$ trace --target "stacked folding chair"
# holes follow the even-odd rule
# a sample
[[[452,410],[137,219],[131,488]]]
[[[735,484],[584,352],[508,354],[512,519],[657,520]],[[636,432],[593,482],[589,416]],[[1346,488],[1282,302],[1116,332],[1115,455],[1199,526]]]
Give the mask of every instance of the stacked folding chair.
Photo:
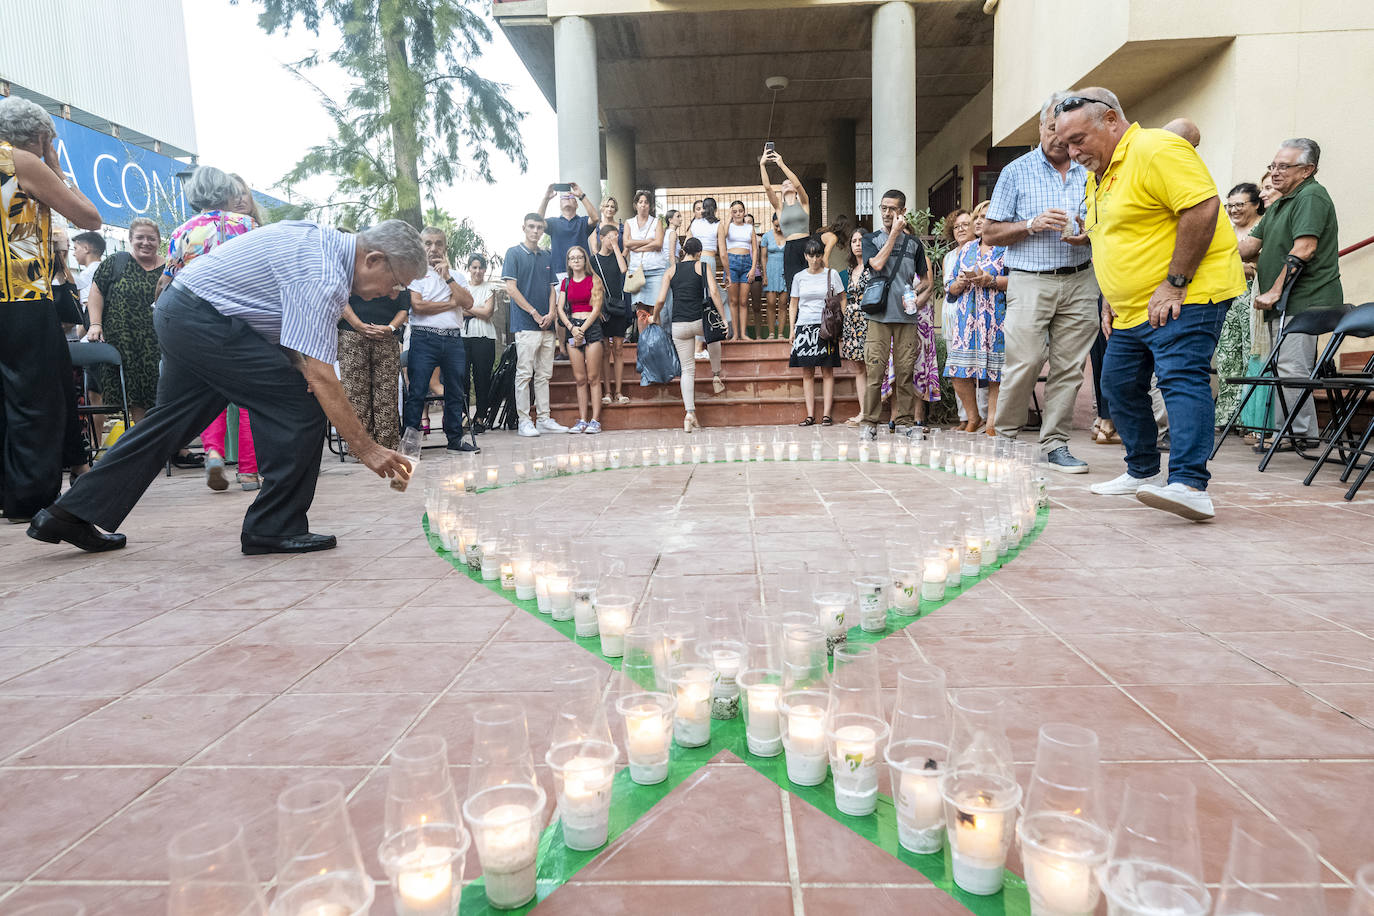
[[[1374,448],[1370,447],[1374,434],[1374,419],[1365,419],[1362,430],[1359,417],[1374,391],[1374,356],[1371,356],[1360,371],[1353,373],[1324,373],[1310,383],[1312,389],[1326,391],[1331,415],[1330,434],[1324,438],[1324,448],[1304,481],[1308,486],[1335,451],[1344,466],[1340,481],[1347,482],[1358,471],[1358,476],[1345,494],[1345,500],[1352,500],[1374,468]],[[1333,342],[1328,348],[1331,365],[1335,365],[1335,349],[1345,340],[1352,338],[1366,339],[1374,337],[1374,301],[1362,305],[1345,314],[1333,332]]]

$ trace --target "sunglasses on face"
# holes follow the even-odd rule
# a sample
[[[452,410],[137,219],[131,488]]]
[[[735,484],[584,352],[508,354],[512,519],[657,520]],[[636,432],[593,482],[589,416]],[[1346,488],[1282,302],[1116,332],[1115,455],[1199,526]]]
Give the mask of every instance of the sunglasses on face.
[[[1054,115],[1058,116],[1063,113],[1079,109],[1090,103],[1100,104],[1107,108],[1111,106],[1102,100],[1076,96],[1067,98],[1058,103],[1053,110]]]

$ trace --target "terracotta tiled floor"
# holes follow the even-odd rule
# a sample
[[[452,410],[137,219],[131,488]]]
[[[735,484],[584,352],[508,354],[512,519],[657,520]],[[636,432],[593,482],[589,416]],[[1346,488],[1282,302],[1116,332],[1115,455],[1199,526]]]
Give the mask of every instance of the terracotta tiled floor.
[[[369,860],[378,842],[388,749],[407,733],[439,732],[449,740],[459,788],[465,785],[471,710],[498,692],[526,705],[536,754],[542,756],[555,701],[548,673],[591,657],[432,555],[420,532],[421,487],[400,496],[359,468],[327,459],[311,521],[342,539],[339,550],[309,557],[242,558],[237,524],[251,497],[235,490],[214,495],[192,474],[157,480],[125,527],[131,546],[117,555],[90,556],[29,541],[18,527],[0,526],[0,913],[43,898],[78,897],[96,914],[153,914],[163,909],[166,841],[194,820],[242,817],[262,879],[272,876],[274,797],[291,782],[325,775],[347,784],[353,817]],[[1369,829],[1374,760],[1374,494],[1348,505],[1332,483],[1302,488],[1303,462],[1282,457],[1262,476],[1248,451],[1230,444],[1214,467],[1218,520],[1196,526],[1122,500],[1090,496],[1087,484],[1120,473],[1118,448],[1075,445],[1095,473],[1051,480],[1055,504],[1047,531],[1015,562],[941,611],[880,643],[887,689],[899,665],[925,659],[947,668],[952,686],[990,686],[1008,697],[1012,745],[1024,769],[1032,758],[1037,727],[1048,720],[1082,723],[1100,732],[1112,810],[1129,771],[1170,767],[1197,784],[1209,881],[1219,880],[1233,817],[1273,817],[1317,835],[1332,904],[1344,906],[1346,877],[1374,855]],[[709,912],[792,913],[837,911],[955,913],[967,911],[916,873],[725,754],[692,777],[539,907],[541,913]],[[782,559],[818,559],[911,513],[921,519],[953,506],[955,478],[931,472],[826,463],[631,470],[534,483],[478,497],[504,510],[532,512],[625,558],[627,574],[643,585],[661,552],[678,556],[706,589],[749,590]],[[482,445],[497,456],[515,441],[510,434],[487,434]],[[391,913],[388,892],[380,887],[375,914]]]

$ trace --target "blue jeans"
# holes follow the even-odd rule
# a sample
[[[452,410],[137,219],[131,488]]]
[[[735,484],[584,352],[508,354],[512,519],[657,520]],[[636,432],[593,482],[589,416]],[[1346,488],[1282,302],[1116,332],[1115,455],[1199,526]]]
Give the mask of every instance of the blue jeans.
[[[467,363],[465,342],[462,337],[433,333],[412,327],[407,362],[408,383],[403,412],[403,427],[419,429],[423,415],[424,400],[429,392],[429,382],[435,368],[439,368],[444,392],[443,427],[449,448],[456,448],[461,441],[466,413]]]
[[[1112,418],[1125,447],[1128,472],[1134,478],[1147,478],[1159,473],[1161,462],[1157,443],[1158,433],[1149,393],[1152,373],[1156,375],[1169,417],[1171,446],[1168,481],[1204,490],[1210,477],[1206,463],[1214,442],[1215,407],[1210,388],[1210,365],[1231,299],[1219,303],[1184,304],[1178,317],[1155,329],[1146,322],[1130,329],[1112,329],[1103,360],[1103,389],[1111,405]]]

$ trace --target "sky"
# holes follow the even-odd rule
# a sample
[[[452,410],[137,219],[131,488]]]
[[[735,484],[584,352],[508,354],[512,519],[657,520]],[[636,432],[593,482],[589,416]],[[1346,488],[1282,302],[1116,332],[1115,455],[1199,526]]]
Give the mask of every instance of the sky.
[[[298,25],[287,34],[266,35],[257,25],[258,5],[248,0],[232,6],[228,0],[197,0],[183,3],[200,162],[242,174],[257,189],[284,199],[285,194],[275,185],[309,148],[332,135],[332,125],[315,91],[282,66],[320,49],[326,52],[338,38],[323,31],[319,37]],[[491,45],[475,67],[481,75],[510,85],[507,96],[518,111],[527,112],[521,127],[529,169],[523,175],[516,164],[493,154],[494,185],[467,181],[436,193],[438,204],[458,218],[469,217],[492,251],[502,251],[520,241],[520,218],[537,202],[546,186],[557,179],[556,126],[553,112],[501,31],[493,22]],[[350,82],[342,71],[325,63],[307,73],[318,87],[339,101],[345,96]],[[328,197],[332,181],[324,176],[301,186],[304,195],[319,203]]]

